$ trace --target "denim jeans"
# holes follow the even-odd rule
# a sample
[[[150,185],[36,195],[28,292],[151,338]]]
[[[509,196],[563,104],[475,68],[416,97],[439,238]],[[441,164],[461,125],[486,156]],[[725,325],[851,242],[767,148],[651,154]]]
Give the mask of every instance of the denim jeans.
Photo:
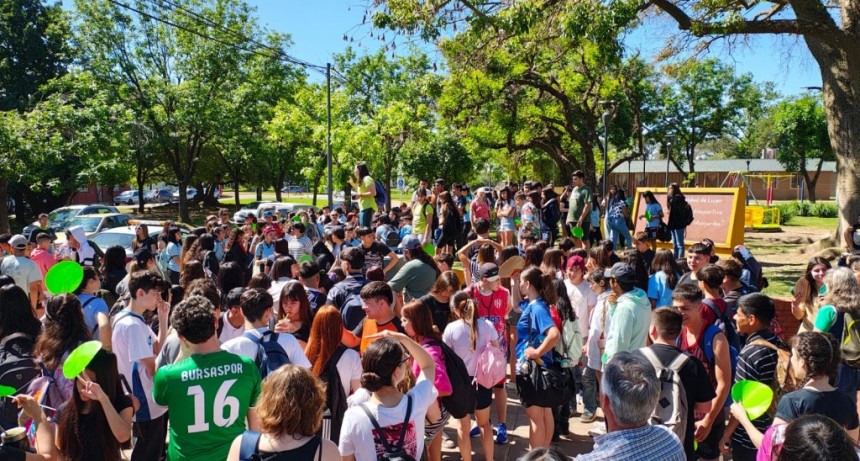
[[[684,242],[685,234],[685,228],[675,229],[670,230],[671,235],[673,244],[674,256],[675,259],[684,258],[685,254]]]
[[[608,226],[610,238],[612,239],[616,252],[619,248],[619,237],[624,236],[624,248],[629,248],[630,242],[631,244],[630,232],[625,219],[622,217],[614,217],[609,219]]]
[[[596,412],[598,405],[598,390],[597,371],[586,366],[584,369],[582,377],[583,401],[584,410],[592,413]]]
[[[359,226],[366,227],[371,227],[372,219],[375,211],[371,208],[366,208],[368,209],[361,210],[359,214]]]

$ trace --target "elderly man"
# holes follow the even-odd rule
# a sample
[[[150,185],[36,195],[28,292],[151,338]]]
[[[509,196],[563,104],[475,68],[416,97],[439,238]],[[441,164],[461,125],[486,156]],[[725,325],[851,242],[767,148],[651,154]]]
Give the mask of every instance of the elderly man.
[[[661,385],[654,368],[644,357],[628,352],[618,352],[605,366],[601,383],[601,407],[604,412],[608,433],[594,438],[594,450],[590,453],[577,456],[576,461],[602,460],[644,461],[660,460],[667,461],[684,461],[686,457],[679,439],[665,427],[648,425],[649,420],[659,398]]]

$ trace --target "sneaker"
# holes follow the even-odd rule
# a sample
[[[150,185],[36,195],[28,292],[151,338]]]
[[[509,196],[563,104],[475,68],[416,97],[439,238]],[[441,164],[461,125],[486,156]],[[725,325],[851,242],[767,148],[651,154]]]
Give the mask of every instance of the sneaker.
[[[580,422],[585,423],[589,423],[593,422],[596,418],[596,417],[595,413],[587,410],[585,410],[580,417]]]
[[[497,430],[495,443],[499,444],[504,444],[508,441],[506,424],[500,423]]]
[[[470,430],[470,437],[473,438],[477,438],[481,436],[480,428],[476,425]]]
[[[444,448],[451,449],[456,448],[456,442],[452,439],[443,431],[442,434],[443,440],[442,444]]]
[[[588,430],[588,436],[595,437],[606,434],[607,432],[604,422],[598,422],[593,425],[591,429]]]

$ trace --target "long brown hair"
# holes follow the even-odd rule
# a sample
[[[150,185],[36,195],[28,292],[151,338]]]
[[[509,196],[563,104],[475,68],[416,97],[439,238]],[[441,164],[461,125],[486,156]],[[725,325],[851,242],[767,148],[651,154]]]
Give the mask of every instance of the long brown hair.
[[[296,281],[290,281],[282,289],[280,295],[280,304],[278,311],[281,318],[286,316],[283,306],[284,302],[288,300],[299,302],[299,320],[304,325],[310,324],[313,316],[307,293],[303,285]]]
[[[428,338],[438,341],[441,341],[441,335],[435,330],[431,311],[428,305],[419,300],[414,300],[403,306],[401,315],[409,321],[416,336],[416,340]]]
[[[59,437],[58,446],[60,453],[68,459],[76,460],[83,458],[84,452],[82,428],[80,420],[81,412],[85,405],[75,382],[72,396],[60,416],[57,429]],[[101,349],[85,368],[96,374],[94,381],[100,386],[112,405],[117,405],[117,396],[123,394],[117,366],[116,356],[112,353]],[[113,436],[100,402],[96,401],[90,401],[90,421],[85,428],[97,434],[103,461],[120,461],[120,454],[121,443]],[[118,412],[123,409],[115,408]]]
[[[312,371],[316,376],[320,376],[329,361],[341,343],[341,338],[344,327],[343,320],[340,312],[335,306],[327,305],[319,309],[316,314],[312,323],[305,353],[312,363]]]
[[[45,323],[44,332],[39,337],[34,350],[34,356],[39,357],[49,369],[55,369],[59,364],[63,355],[71,351],[80,344],[92,339],[92,333],[85,323],[83,316],[81,304],[77,296],[70,294],[62,294],[51,298],[47,303],[46,312],[47,321]]]
[[[522,279],[530,283],[547,304],[551,305],[556,303],[558,295],[554,284],[555,276],[543,272],[537,267],[533,266],[524,270],[521,276]]]

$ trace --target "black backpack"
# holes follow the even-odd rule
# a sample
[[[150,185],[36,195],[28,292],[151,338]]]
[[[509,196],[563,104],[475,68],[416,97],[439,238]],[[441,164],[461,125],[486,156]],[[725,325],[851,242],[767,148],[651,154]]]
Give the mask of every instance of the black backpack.
[[[384,242],[388,247],[392,248],[396,248],[401,242],[400,234],[398,230],[392,226],[387,226],[387,230],[386,230]]]
[[[692,208],[688,201],[683,201],[684,221],[684,227],[688,226],[694,221],[694,217]]]
[[[361,324],[366,315],[362,307],[363,302],[360,297],[360,292],[363,285],[346,290],[346,296],[342,306],[340,309],[345,328],[351,331]]]
[[[0,342],[0,385],[8,386],[16,389],[15,395],[26,393],[31,382],[41,375],[41,370],[34,359],[32,353],[35,343],[32,337],[23,333],[16,333],[8,336]],[[19,410],[16,404],[12,401],[10,397],[0,399],[0,423],[5,427],[14,427],[18,425],[18,416]],[[31,352],[20,352],[11,346],[17,342],[22,346],[19,350]]]
[[[326,403],[321,430],[319,435],[336,443],[338,443],[344,415],[348,407],[347,396],[344,391],[341,379],[337,369],[337,364],[347,349],[343,346],[339,346],[331,357],[321,375],[320,378],[326,385]]]
[[[401,426],[401,432],[396,447],[390,444],[386,435],[375,418],[365,404],[359,404],[360,407],[369,418],[379,438],[378,439],[384,447],[384,451],[378,458],[378,460],[398,461],[416,461],[414,457],[410,456],[404,449],[404,443],[412,408],[412,397],[407,394],[407,408],[403,424]]]
[[[260,338],[250,332],[243,333],[243,336],[253,341],[258,347],[255,363],[259,368],[262,378],[265,379],[269,374],[282,366],[290,363],[289,358],[283,348],[277,341],[279,334],[271,331],[265,331]]]
[[[444,343],[440,342],[435,342],[442,350],[445,362],[446,371],[452,386],[452,394],[441,398],[442,403],[452,416],[457,419],[462,418],[474,412],[477,404],[475,389],[473,384],[473,380],[469,375],[464,362],[451,348]]]

